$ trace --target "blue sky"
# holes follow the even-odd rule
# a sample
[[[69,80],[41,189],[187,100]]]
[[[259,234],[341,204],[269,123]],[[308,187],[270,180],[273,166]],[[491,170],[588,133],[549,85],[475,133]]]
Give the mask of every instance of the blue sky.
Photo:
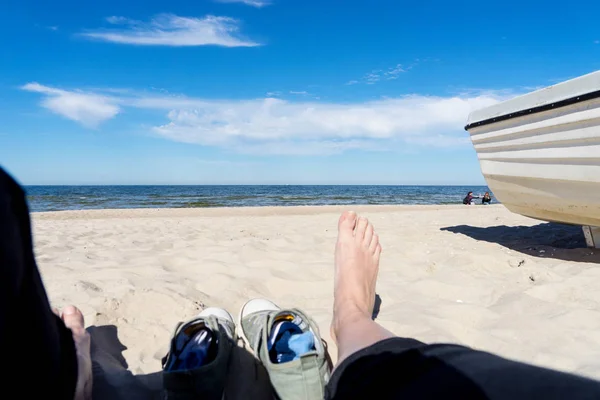
[[[477,184],[484,183],[476,156],[463,129],[469,111],[535,89],[600,69],[600,32],[596,27],[600,3],[572,2],[566,7],[550,7],[542,1],[515,2],[447,1],[407,2],[396,0],[347,1],[277,0],[118,1],[106,0],[101,2],[9,0],[0,5],[0,163],[24,184]]]

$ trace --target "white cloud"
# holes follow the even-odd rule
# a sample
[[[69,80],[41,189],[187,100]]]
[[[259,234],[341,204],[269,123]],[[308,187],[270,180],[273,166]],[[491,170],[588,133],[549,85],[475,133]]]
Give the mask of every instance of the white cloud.
[[[260,8],[268,5],[272,3],[270,1],[262,0],[214,0],[220,3],[242,3],[251,6],[259,8]]]
[[[139,106],[170,109],[167,116],[169,122],[153,129],[157,134],[175,141],[230,148],[240,151],[262,149],[266,152],[275,152],[281,154],[311,153],[316,154],[329,154],[355,148],[382,149],[397,142],[428,146],[458,146],[467,143],[463,127],[471,110],[496,103],[499,99],[490,95],[470,98],[450,97],[407,96],[399,98],[353,104],[345,104],[310,102],[294,102],[271,98],[241,101],[215,101],[155,99]]]
[[[509,96],[492,92],[473,95],[457,95],[446,97],[414,95],[357,103],[328,103],[311,100],[293,101],[271,98],[240,100],[218,100],[128,92],[115,92],[87,93],[57,89],[33,83],[24,85],[23,89],[41,93],[46,96],[42,104],[57,113],[88,126],[116,116],[120,108],[131,108],[153,110],[166,118],[165,123],[150,128],[155,134],[173,141],[225,148],[238,152],[268,154],[333,154],[353,149],[382,150],[397,148],[407,145],[453,147],[467,144],[468,140],[463,128],[469,112],[475,109],[494,104]]]
[[[295,95],[307,96],[309,93],[306,91],[289,91],[290,94]]]
[[[211,45],[229,47],[248,47],[259,46],[259,43],[244,38],[239,35],[239,21],[230,17],[207,16],[203,18],[194,18],[182,17],[170,14],[165,14],[154,17],[150,22],[137,21],[118,16],[107,17],[108,24],[118,26],[111,29],[95,30],[85,32],[81,34],[86,37],[99,40],[123,44],[166,46],[200,46]]]
[[[74,121],[78,122],[87,127],[96,127],[102,122],[116,116],[120,110],[113,99],[105,96],[91,93],[87,93],[76,91],[68,91],[41,85],[34,82],[22,86],[23,90],[44,94],[45,98],[42,100],[41,105],[55,113]]]

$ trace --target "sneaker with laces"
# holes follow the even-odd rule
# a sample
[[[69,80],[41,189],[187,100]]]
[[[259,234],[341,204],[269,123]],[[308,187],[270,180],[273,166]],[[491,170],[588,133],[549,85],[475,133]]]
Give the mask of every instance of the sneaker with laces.
[[[279,398],[283,400],[322,400],[324,396],[324,388],[330,376],[330,368],[327,362],[325,348],[316,323],[300,310],[296,309],[281,309],[272,302],[262,299],[254,299],[246,303],[241,309],[239,320],[240,335],[265,367],[269,375],[270,380]]]

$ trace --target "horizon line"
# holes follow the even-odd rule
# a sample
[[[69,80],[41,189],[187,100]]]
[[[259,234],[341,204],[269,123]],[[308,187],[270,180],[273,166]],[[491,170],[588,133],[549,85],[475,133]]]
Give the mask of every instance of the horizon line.
[[[149,186],[488,186],[487,183],[455,183],[451,184],[431,183],[381,183],[377,184],[361,183],[338,183],[334,184],[320,183],[292,183],[288,184],[280,183],[247,184],[243,183],[230,183],[216,184],[214,183],[206,184],[151,184],[134,184],[20,184],[24,187],[41,186],[52,186],[56,187],[61,186],[98,187],[105,186],[126,186],[130,187]]]

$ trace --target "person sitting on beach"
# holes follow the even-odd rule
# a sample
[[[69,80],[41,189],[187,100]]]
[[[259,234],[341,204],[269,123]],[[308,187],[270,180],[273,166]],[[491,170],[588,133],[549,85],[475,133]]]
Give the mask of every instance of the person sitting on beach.
[[[473,200],[475,199],[479,199],[481,197],[477,196],[474,196],[472,191],[469,191],[467,195],[463,200],[463,204],[466,205],[470,205],[474,204]]]
[[[490,195],[489,192],[485,192],[485,193],[482,199],[482,204],[485,205],[489,205],[491,203],[491,199],[492,200]]]
[[[339,219],[333,270],[333,315],[330,334],[337,345],[338,361],[332,373],[324,362],[325,347],[311,318],[299,309],[281,309],[267,300],[252,300],[243,307],[238,329],[267,370],[271,383],[281,399],[454,399],[600,399],[600,382],[584,377],[525,364],[459,345],[445,344],[427,344],[411,338],[397,337],[373,320],[377,279],[382,248],[373,226],[367,219],[352,212],[344,212]],[[0,342],[7,365],[2,375],[5,393],[12,390],[11,398],[92,399],[92,365],[89,334],[85,329],[83,315],[75,306],[67,306],[60,317],[52,311],[34,258],[30,220],[23,190],[0,168],[0,296]],[[164,363],[163,383],[169,399],[222,399],[225,388],[224,374],[230,362],[225,353],[234,346],[235,325],[230,315],[224,309],[208,308],[189,323],[179,325]],[[187,349],[210,361],[196,369],[187,369],[180,358]],[[217,346],[205,353],[192,345],[197,338],[192,334],[207,327],[211,329],[198,340],[211,339]],[[270,340],[275,326],[287,339],[280,348]],[[292,331],[298,335],[294,341],[289,335]],[[257,374],[253,368],[248,374]]]

